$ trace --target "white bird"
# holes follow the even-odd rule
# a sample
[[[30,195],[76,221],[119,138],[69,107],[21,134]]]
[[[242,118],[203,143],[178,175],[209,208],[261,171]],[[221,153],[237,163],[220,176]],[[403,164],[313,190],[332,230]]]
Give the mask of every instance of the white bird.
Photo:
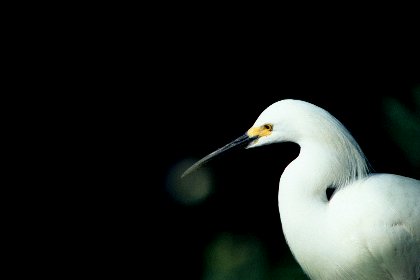
[[[294,257],[308,276],[315,280],[361,279],[372,280],[418,280],[420,276],[420,180],[389,174],[369,174],[367,161],[358,144],[343,125],[327,111],[308,102],[288,99],[274,103],[264,110],[247,133],[234,141],[203,158],[184,172],[183,177],[215,156],[239,144],[248,144],[248,148],[279,142],[296,142],[300,147],[300,154],[285,169],[280,179],[278,197],[280,217],[284,235]],[[328,201],[326,189],[335,187],[334,195]]]

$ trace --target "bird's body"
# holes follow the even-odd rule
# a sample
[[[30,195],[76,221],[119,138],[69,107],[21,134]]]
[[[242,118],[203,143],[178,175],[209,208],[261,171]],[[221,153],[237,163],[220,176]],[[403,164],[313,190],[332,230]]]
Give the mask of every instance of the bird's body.
[[[297,100],[283,100],[273,104],[263,111],[253,126],[247,133],[248,141],[243,137],[211,154],[196,164],[193,168],[197,167],[215,155],[243,141],[251,142],[248,147],[255,147],[272,143],[288,141],[298,143],[301,149],[298,157],[288,165],[281,176],[278,195],[279,209],[283,231],[289,247],[298,262],[312,280],[337,280],[341,279],[362,280],[418,280],[420,276],[420,181],[392,174],[369,174],[366,160],[359,146],[342,124],[326,111],[312,104]],[[325,191],[331,187],[336,189],[329,201]]]
[[[420,240],[419,236],[420,228],[420,209],[419,205],[420,190],[418,181],[409,178],[387,174],[379,174],[355,181],[336,192],[329,202],[324,194],[314,195],[296,185],[283,183],[283,179],[290,175],[286,171],[282,177],[279,190],[279,207],[283,231],[292,252],[301,266],[312,279],[370,279],[417,280],[420,272]],[[306,176],[301,175],[303,183]]]
[[[279,209],[284,234],[293,254],[306,273],[313,279],[370,279],[417,280],[420,275],[420,184],[418,180],[390,174],[368,174],[366,160],[355,140],[341,124],[327,112],[308,103],[292,100],[287,100],[273,105],[278,108],[268,108],[268,116],[263,112],[256,124],[264,123],[273,118],[270,112],[277,112],[283,121],[287,119],[287,140],[298,143],[301,148],[299,156],[286,168],[281,177],[279,187]],[[337,188],[329,202],[325,190],[329,187]]]

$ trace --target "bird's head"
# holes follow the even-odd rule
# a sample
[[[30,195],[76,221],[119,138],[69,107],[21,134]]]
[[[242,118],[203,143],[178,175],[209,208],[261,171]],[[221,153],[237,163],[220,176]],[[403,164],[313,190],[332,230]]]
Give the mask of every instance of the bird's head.
[[[288,124],[291,123],[286,120],[295,115],[293,112],[290,112],[290,102],[297,102],[292,100],[283,100],[273,104],[264,110],[250,129],[246,133],[235,140],[210,154],[198,161],[183,173],[182,177],[190,173],[202,165],[216,156],[238,146],[247,146],[247,148],[251,148],[278,142],[290,141],[294,136],[294,131],[290,129]]]

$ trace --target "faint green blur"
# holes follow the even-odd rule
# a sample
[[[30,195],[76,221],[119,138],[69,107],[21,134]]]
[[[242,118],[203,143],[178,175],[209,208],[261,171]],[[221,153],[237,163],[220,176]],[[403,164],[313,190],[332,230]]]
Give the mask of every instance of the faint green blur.
[[[392,138],[396,143],[409,161],[415,168],[420,168],[420,147],[419,143],[420,137],[420,85],[413,89],[413,98],[415,107],[414,111],[410,110],[399,101],[397,99],[388,97],[384,98],[383,107],[386,118],[387,126],[386,126]]]
[[[265,250],[261,242],[255,236],[238,235],[227,233],[222,233],[209,245],[205,255],[205,263],[204,280],[264,280],[268,279],[291,280],[306,280],[308,279],[295,261],[293,260],[291,255],[286,258],[282,265],[270,266]]]
[[[186,205],[193,205],[201,203],[212,193],[214,187],[213,184],[213,178],[208,168],[204,167],[201,168],[181,179],[181,174],[197,160],[185,159],[175,164],[170,170],[167,177],[166,186],[167,190],[176,201]]]

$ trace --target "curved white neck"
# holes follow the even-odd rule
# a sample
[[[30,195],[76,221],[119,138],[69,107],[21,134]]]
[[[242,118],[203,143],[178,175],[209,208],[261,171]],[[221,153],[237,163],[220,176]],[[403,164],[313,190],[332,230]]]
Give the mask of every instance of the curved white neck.
[[[323,229],[328,205],[328,201],[326,195],[326,189],[336,181],[335,174],[338,174],[343,167],[338,166],[334,154],[336,151],[320,143],[301,143],[301,150],[299,155],[285,170],[281,177],[280,181],[278,198],[279,204],[279,208],[284,235],[293,253],[300,264],[304,267],[308,261],[319,260],[325,247],[328,243],[328,238],[324,232],[319,232],[319,229]]]

